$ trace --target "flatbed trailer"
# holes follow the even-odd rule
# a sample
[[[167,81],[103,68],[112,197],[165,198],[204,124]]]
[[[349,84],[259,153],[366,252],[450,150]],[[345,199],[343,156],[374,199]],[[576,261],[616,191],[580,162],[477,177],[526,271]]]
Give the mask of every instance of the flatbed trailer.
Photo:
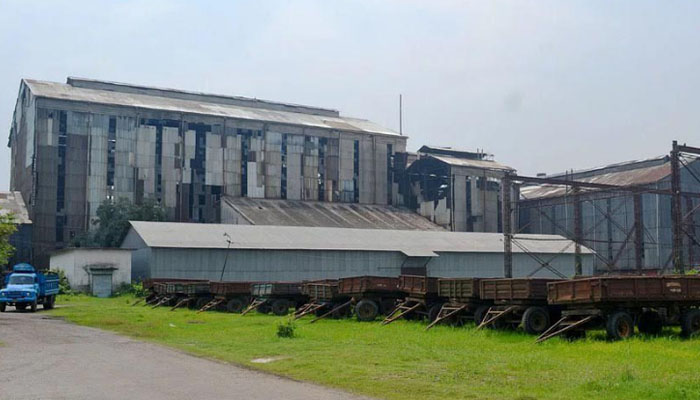
[[[174,281],[165,282],[165,294],[175,298],[169,302],[175,303],[170,310],[172,311],[182,306],[186,305],[192,309],[200,309],[206,304],[211,301],[212,296],[208,281],[196,281],[190,282]]]
[[[328,312],[345,303],[350,300],[347,296],[338,294],[338,279],[325,279],[321,280],[304,282],[302,285],[302,294],[306,295],[309,299],[308,303],[297,309],[294,315],[294,319],[298,319],[306,315],[314,314],[318,317],[322,317]],[[347,307],[330,314],[333,318],[340,318],[346,316],[349,310]]]
[[[399,277],[361,276],[349,277],[339,279],[338,291],[339,295],[347,297],[349,300],[345,303],[340,305],[317,319],[340,312],[347,312],[346,308],[351,308],[359,321],[373,321],[381,314],[386,315],[392,312],[396,305],[397,301],[404,298],[405,294],[398,289]]]
[[[308,297],[301,292],[302,282],[258,282],[251,285],[250,293],[252,298],[251,302],[242,313],[242,316],[254,310],[266,314],[271,312],[277,315],[288,315],[290,307],[298,308],[308,302]]]
[[[232,313],[241,313],[251,302],[251,285],[260,282],[246,281],[209,281],[209,290],[213,297],[207,304],[200,308],[198,312],[201,312],[213,309],[218,309]]]
[[[480,297],[484,300],[489,300],[493,302],[477,329],[488,327],[500,329],[515,329],[521,325],[526,333],[539,335],[550,327],[553,321],[559,320],[560,314],[560,306],[548,304],[547,299],[547,283],[558,281],[560,279],[540,278],[498,278],[496,279],[481,279],[480,284]]]
[[[193,279],[171,278],[149,278],[142,281],[143,288],[149,292],[144,299],[144,306],[149,305],[153,307],[164,305],[174,306],[179,300],[181,296],[180,294],[168,291],[168,283],[205,283],[209,282],[205,280]],[[131,305],[136,305],[140,303],[140,301],[138,301]]]
[[[398,282],[398,290],[406,295],[404,298],[391,313],[387,314],[382,324],[387,325],[401,318],[411,319],[424,318],[431,322],[436,319],[446,299],[438,295],[438,278],[415,275],[400,275]]]
[[[537,342],[541,342],[560,335],[570,338],[583,337],[588,329],[604,327],[610,339],[625,339],[634,334],[635,324],[640,333],[653,335],[660,333],[664,326],[680,326],[683,336],[691,336],[700,332],[700,276],[676,275],[662,276],[606,276],[585,278],[549,283],[547,287],[549,304],[563,308],[562,317],[550,328],[538,337]]]
[[[442,305],[434,320],[429,324],[426,330],[430,329],[434,326],[443,322],[448,322],[457,326],[462,325],[467,321],[472,320],[479,324],[493,302],[491,301],[482,300],[480,296],[480,278],[468,277],[462,277],[458,278],[442,278],[438,279],[438,296],[446,300]]]

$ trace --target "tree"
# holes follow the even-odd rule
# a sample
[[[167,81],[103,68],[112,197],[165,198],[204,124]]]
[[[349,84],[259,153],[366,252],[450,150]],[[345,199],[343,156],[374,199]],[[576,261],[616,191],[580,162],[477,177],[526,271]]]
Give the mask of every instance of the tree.
[[[6,265],[10,258],[14,253],[15,249],[9,242],[10,236],[17,230],[13,214],[0,214],[0,266]]]
[[[129,221],[166,221],[166,213],[164,209],[158,202],[153,199],[146,199],[140,204],[134,204],[126,198],[120,198],[115,201],[105,200],[98,208],[96,212],[98,218],[92,223],[96,228],[82,235],[77,236],[72,243],[75,247],[119,247],[127,233],[130,226]]]

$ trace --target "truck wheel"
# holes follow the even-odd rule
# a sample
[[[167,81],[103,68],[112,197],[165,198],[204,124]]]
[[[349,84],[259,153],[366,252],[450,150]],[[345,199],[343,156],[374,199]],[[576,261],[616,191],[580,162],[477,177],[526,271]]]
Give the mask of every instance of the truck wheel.
[[[529,334],[538,335],[544,332],[550,325],[550,319],[548,311],[542,307],[529,307],[524,311],[522,318],[522,323],[524,331]]]
[[[615,340],[626,339],[633,335],[634,331],[634,323],[632,317],[627,312],[619,311],[612,314],[607,318],[606,329],[608,338]]]
[[[54,307],[55,296],[52,295],[45,298],[43,305],[43,309],[45,309],[49,310],[54,308],[53,305]]]
[[[438,303],[431,306],[428,311],[428,318],[429,322],[432,322],[436,320],[442,308],[443,304],[439,303]]]
[[[651,335],[656,335],[660,334],[663,328],[663,321],[661,317],[658,312],[652,311],[646,311],[641,314],[637,323],[637,326],[640,333]]]
[[[700,309],[690,309],[684,313],[681,317],[681,329],[682,335],[686,337],[690,337],[697,334],[700,330]]]
[[[480,306],[475,310],[474,315],[474,321],[476,325],[480,325],[483,321],[490,307],[488,306]]]
[[[379,313],[379,307],[375,301],[364,299],[359,301],[355,307],[355,311],[358,321],[369,322],[375,320]]]
[[[36,312],[37,310],[37,302],[35,299],[31,304],[31,312]]]
[[[272,304],[272,311],[275,315],[282,316],[287,315],[289,312],[290,304],[287,300],[283,299],[276,299]]]
[[[6,303],[2,302],[0,302],[0,312],[5,312],[6,308]]]
[[[244,305],[243,301],[239,298],[234,298],[229,300],[226,304],[226,311],[230,313],[241,313],[244,307]]]

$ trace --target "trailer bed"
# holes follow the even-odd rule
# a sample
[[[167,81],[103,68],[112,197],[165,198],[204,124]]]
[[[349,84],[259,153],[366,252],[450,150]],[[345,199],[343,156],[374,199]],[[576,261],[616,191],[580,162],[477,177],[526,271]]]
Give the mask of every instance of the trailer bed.
[[[440,278],[438,281],[438,296],[448,298],[452,301],[460,303],[468,303],[480,297],[480,278]]]
[[[220,296],[224,296],[251,295],[251,285],[252,285],[258,282],[246,281],[235,281],[219,282],[212,281],[210,284],[210,292],[215,295]]]
[[[413,275],[400,275],[399,277],[397,286],[399,291],[404,292],[410,296],[419,297],[438,297],[438,278],[432,277]]]
[[[596,277],[553,282],[549,283],[547,287],[548,300],[551,305],[578,305],[595,306],[607,303],[621,303],[688,302],[700,302],[700,276],[693,276],[667,275],[665,276],[618,276]]]
[[[559,281],[559,279],[540,278],[499,278],[497,279],[484,279],[480,280],[480,298],[486,300],[492,300],[497,302],[514,301],[546,301],[547,297],[547,284],[551,282]]]
[[[302,284],[301,282],[265,282],[263,283],[255,283],[251,285],[250,293],[256,297],[279,296],[298,296],[302,294],[301,288]]]
[[[349,295],[367,293],[399,293],[398,284],[399,279],[394,277],[364,276],[359,276],[355,277],[339,278],[339,293]]]

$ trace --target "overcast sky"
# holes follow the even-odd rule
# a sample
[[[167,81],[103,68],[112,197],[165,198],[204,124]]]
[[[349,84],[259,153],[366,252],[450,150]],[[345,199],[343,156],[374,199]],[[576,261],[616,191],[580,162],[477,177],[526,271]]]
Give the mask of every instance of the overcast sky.
[[[64,82],[67,75],[251,97],[336,108],[343,115],[366,118],[398,131],[398,94],[404,95],[404,134],[409,136],[409,151],[427,144],[486,150],[521,173],[556,172],[669,153],[672,138],[700,145],[700,1],[560,1],[388,1],[136,1],[57,1],[0,0],[0,183],[0,191],[9,188],[10,151],[5,145],[21,77]]]

